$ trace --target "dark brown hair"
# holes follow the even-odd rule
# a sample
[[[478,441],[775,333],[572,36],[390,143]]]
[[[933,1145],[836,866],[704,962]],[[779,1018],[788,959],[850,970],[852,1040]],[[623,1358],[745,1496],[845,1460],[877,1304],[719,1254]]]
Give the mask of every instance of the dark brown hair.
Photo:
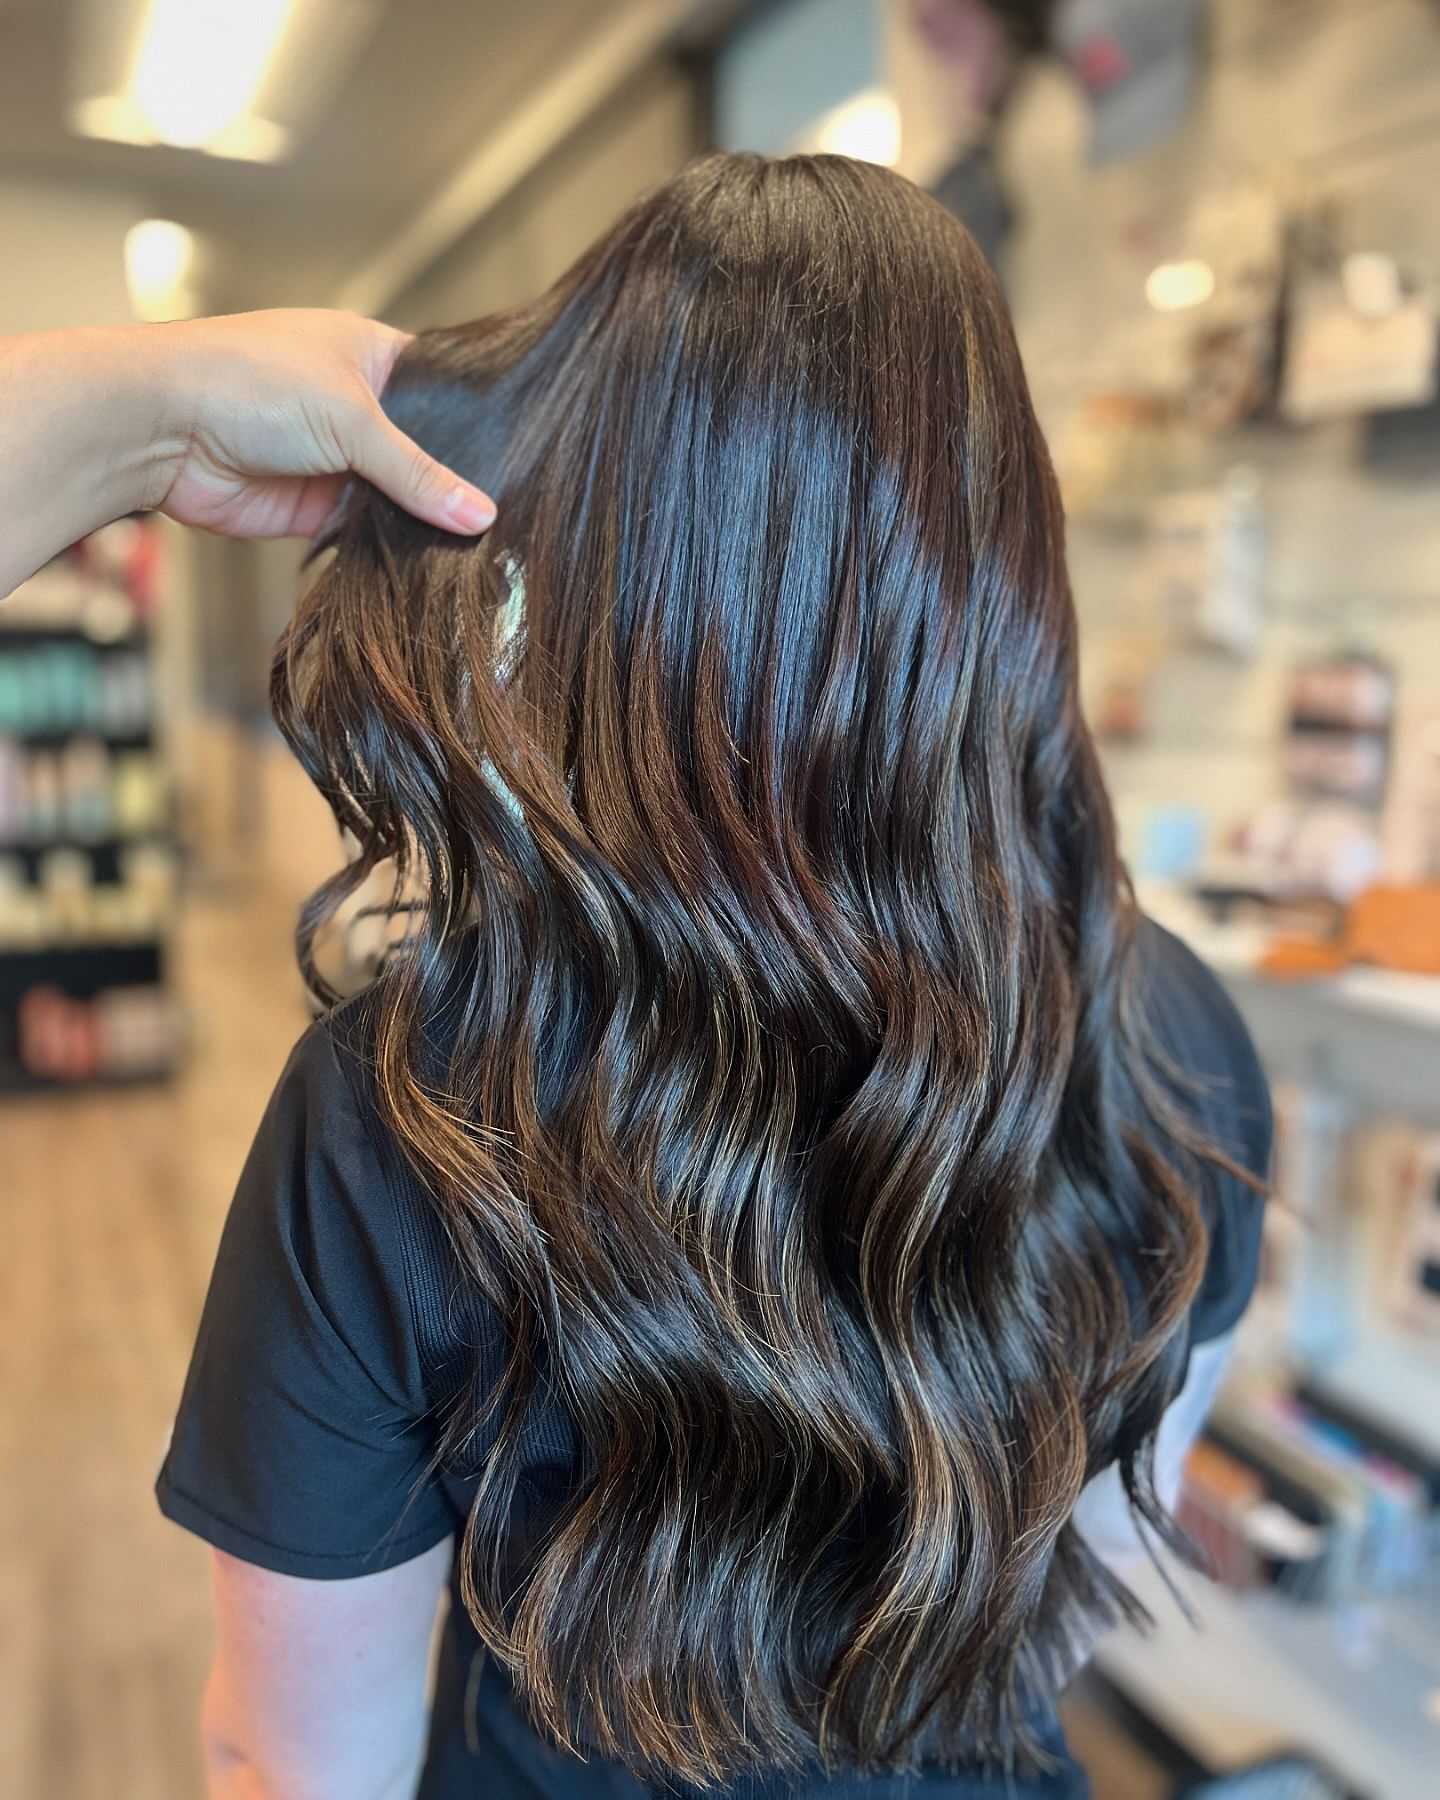
[[[457,1454],[497,1404],[502,1420],[461,1549],[469,1610],[558,1740],[701,1783],[753,1765],[903,1767],[918,1758],[1024,1749],[1028,1703],[1054,1695],[1073,1632],[1129,1603],[1069,1523],[1083,1484],[1118,1459],[1134,1507],[1163,1533],[1148,1452],[1185,1360],[1182,1321],[1205,1257],[1201,1207],[1133,1017],[1133,911],[1077,690],[1076,637],[1056,485],[998,288],[964,229],[903,179],[846,159],[711,156],[632,208],[538,303],[418,339],[398,363],[386,407],[427,449],[498,495],[499,523],[483,542],[447,538],[362,488],[275,663],[276,716],[360,853],[313,901],[301,939],[386,858],[425,894],[419,929],[376,986],[378,1104],[439,1208],[466,1275],[503,1322],[510,1365],[503,1394],[463,1393],[446,1430]],[[500,1555],[516,1498],[524,1411],[543,1377],[578,1425],[588,1469],[517,1578]],[[521,592],[524,623],[507,646],[497,621]]]

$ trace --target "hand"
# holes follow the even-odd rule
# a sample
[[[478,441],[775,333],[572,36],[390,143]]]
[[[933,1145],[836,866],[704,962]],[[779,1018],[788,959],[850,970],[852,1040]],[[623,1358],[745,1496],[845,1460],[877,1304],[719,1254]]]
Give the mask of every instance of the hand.
[[[334,311],[278,311],[165,325],[33,333],[0,340],[0,598],[72,542],[129,511],[157,507],[184,523],[236,536],[311,535],[326,522],[349,472],[356,471],[422,519],[461,535],[483,531],[495,516],[491,500],[438,465],[386,420],[377,398],[407,338],[388,327]]]
[[[152,327],[142,335],[162,402],[161,449],[154,475],[154,506],[181,523],[236,537],[312,536],[334,511],[347,475],[353,470],[426,522],[462,535],[484,530],[495,518],[494,502],[435,462],[386,419],[377,399],[408,336],[350,313],[286,309]]]

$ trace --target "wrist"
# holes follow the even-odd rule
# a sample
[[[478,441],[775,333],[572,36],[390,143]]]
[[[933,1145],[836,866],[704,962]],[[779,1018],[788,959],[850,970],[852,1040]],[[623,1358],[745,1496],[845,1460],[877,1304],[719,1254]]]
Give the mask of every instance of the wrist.
[[[185,360],[179,334],[185,329],[177,323],[125,327],[106,335],[110,341],[101,347],[107,386],[114,403],[111,450],[116,488],[112,499],[123,501],[120,512],[155,509],[162,503],[179,472],[190,444],[195,404],[183,375]]]
[[[184,454],[185,429],[169,369],[176,359],[163,338],[164,327],[131,326],[36,334],[16,341],[17,381],[21,394],[44,395],[43,427],[50,461],[62,479],[65,504],[78,515],[83,511],[86,531],[124,514],[153,507],[164,495]]]
[[[181,360],[164,335],[168,328],[119,328],[35,333],[0,340],[0,517],[6,524],[0,543],[0,599],[63,548],[121,515],[157,504],[165,495],[183,459],[189,429],[180,384],[173,372]]]

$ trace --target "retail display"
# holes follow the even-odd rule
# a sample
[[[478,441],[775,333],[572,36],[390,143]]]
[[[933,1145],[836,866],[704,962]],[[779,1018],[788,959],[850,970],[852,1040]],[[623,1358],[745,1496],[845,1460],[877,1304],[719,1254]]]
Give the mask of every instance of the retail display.
[[[1259,481],[1253,470],[1237,464],[1215,489],[1167,495],[1150,509],[1148,549],[1141,565],[1140,583],[1151,602],[1157,625],[1168,625],[1179,639],[1247,658],[1256,654],[1262,633],[1266,535],[1264,510]]]
[[[1297,271],[1282,396],[1285,415],[1299,423],[1360,413],[1426,405],[1436,398],[1436,311],[1429,294],[1408,287],[1394,259],[1368,250],[1341,257],[1333,246]]]
[[[1366,808],[1377,808],[1384,797],[1395,702],[1395,674],[1382,659],[1359,647],[1303,662],[1292,670],[1285,756],[1286,772],[1293,786],[1304,793],[1344,800]]]
[[[161,567],[159,528],[144,520],[124,520],[91,537],[24,585],[0,613],[0,1090],[163,1073],[175,1064],[178,1018],[165,981],[164,948],[175,904],[178,864],[170,823],[169,785],[157,715],[155,633]]]
[[[1268,908],[1274,928],[1301,929],[1303,937],[1276,937],[1264,958],[1268,971],[1285,977],[1328,973],[1366,956],[1360,926],[1369,897],[1386,876],[1381,814],[1390,776],[1397,677],[1387,660],[1357,646],[1298,659],[1284,673],[1284,717],[1275,766],[1286,792],[1234,821],[1201,872],[1200,889],[1219,905],[1243,896]],[[1400,895],[1391,921],[1405,926],[1413,910],[1409,899]],[[1431,961],[1398,962],[1387,953],[1378,959],[1387,966],[1429,969]]]

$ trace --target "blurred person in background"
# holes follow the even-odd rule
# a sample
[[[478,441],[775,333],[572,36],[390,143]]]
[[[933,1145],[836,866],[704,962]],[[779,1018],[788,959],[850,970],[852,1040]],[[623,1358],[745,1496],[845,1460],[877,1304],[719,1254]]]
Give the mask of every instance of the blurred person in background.
[[[276,657],[278,722],[359,851],[306,913],[301,950],[345,897],[384,866],[425,900],[414,932],[363,996],[332,1007],[296,1048],[260,1129],[227,1225],[159,1494],[165,1512],[215,1546],[218,1639],[204,1723],[215,1796],[583,1795],[1080,1795],[1056,1701],[1099,1630],[1134,1611],[1122,1574],[1143,1539],[1176,1541],[1168,1506],[1255,1279],[1270,1124],[1264,1077],[1232,1005],[1182,945],[1136,914],[1077,691],[1075,626],[1055,483],[996,283],[962,227],[898,176],[838,158],[709,157],[636,206],[538,303],[404,345],[384,386],[389,429],[498,498],[498,522],[482,539],[367,466],[322,537],[327,557]],[[427,1650],[445,1585],[451,1592],[427,1726]]]

